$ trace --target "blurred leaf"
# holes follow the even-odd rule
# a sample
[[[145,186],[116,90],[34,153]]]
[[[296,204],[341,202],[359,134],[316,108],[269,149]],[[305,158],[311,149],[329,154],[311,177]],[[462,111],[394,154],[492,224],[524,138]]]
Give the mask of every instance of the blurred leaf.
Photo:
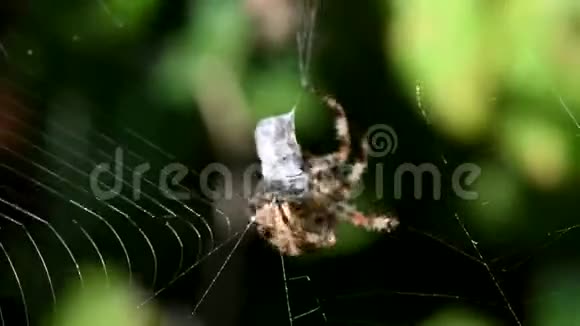
[[[505,141],[503,149],[506,155],[516,167],[523,171],[530,181],[538,186],[546,188],[552,188],[560,184],[567,176],[571,162],[569,154],[571,152],[564,133],[558,127],[550,124],[546,119],[536,118],[531,115],[526,115],[518,114],[505,119],[502,137]]]
[[[491,320],[477,313],[475,313],[465,309],[456,309],[450,309],[444,310],[439,312],[422,323],[421,326],[487,326],[500,325]]]
[[[139,326],[152,325],[152,312],[149,305],[137,310],[138,301],[134,291],[127,286],[126,282],[109,267],[109,279],[107,280],[101,270],[95,269],[90,273],[84,274],[84,288],[69,288],[65,298],[60,304],[60,308],[51,325],[60,326],[76,326],[80,325],[91,326]]]
[[[505,226],[512,225],[517,225],[514,220],[521,208],[524,200],[518,180],[514,175],[509,173],[505,168],[490,162],[481,166],[483,172],[477,183],[477,191],[479,195],[480,205],[474,205],[474,211],[480,217],[476,220],[481,229],[486,230],[490,236],[497,235],[498,232],[505,232],[512,233],[513,229]]]
[[[37,7],[39,14],[44,15],[58,7],[58,12],[50,16],[51,23],[45,22],[52,29],[68,44],[90,48],[97,48],[138,36],[147,29],[148,24],[158,8],[160,2],[156,0],[136,0],[132,1],[112,0],[95,0],[71,5],[68,1],[59,5],[53,3],[41,10]]]
[[[544,326],[558,326],[579,325],[580,323],[580,291],[580,281],[577,276],[580,271],[579,266],[565,265],[555,265],[549,270],[545,270],[537,275],[535,282],[533,306],[530,311],[532,316],[533,325]]]
[[[189,102],[193,99],[193,90],[197,82],[219,89],[220,85],[212,81],[211,71],[208,72],[208,62],[216,62],[230,69],[239,77],[245,66],[250,45],[249,38],[249,23],[246,16],[241,8],[241,2],[229,0],[225,1],[201,1],[194,12],[195,16],[183,32],[172,39],[167,47],[163,58],[157,67],[154,76],[154,91],[167,100],[180,103]]]
[[[580,3],[574,0],[546,1],[537,0],[529,1],[518,0],[507,3],[503,20],[499,22],[504,27],[501,32],[508,36],[505,40],[504,54],[506,59],[504,67],[508,82],[519,90],[522,94],[531,95],[538,92],[542,94],[548,92],[551,96],[554,91],[561,93],[576,105],[575,113],[580,113],[580,96],[577,91],[580,86],[580,81],[577,77],[580,73]]]
[[[426,101],[432,104],[426,108],[436,125],[462,141],[470,141],[480,136],[487,126],[490,118],[490,104],[491,92],[495,86],[493,77],[495,73],[493,59],[485,49],[491,44],[485,31],[488,26],[487,7],[479,0],[446,0],[437,2],[426,0],[396,1],[393,7],[395,16],[391,28],[392,33],[387,52],[392,54],[406,84],[409,96],[414,94],[417,80],[421,81],[428,92]]]

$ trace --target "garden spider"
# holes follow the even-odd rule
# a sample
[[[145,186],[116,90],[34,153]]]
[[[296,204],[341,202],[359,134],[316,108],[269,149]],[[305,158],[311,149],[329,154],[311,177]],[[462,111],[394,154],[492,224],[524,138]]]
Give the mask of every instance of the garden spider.
[[[306,155],[303,159],[300,147],[296,141],[294,129],[294,110],[281,117],[279,121],[270,120],[281,125],[271,128],[268,134],[278,142],[270,146],[270,152],[265,151],[259,144],[265,136],[259,135],[260,123],[256,129],[256,140],[264,177],[257,190],[250,200],[251,219],[257,226],[258,233],[282,254],[294,256],[319,248],[332,247],[336,242],[335,230],[338,221],[347,221],[357,226],[370,230],[391,232],[399,223],[397,218],[389,216],[368,216],[358,211],[352,203],[353,188],[360,180],[367,167],[367,159],[368,145],[365,138],[361,143],[361,152],[351,165],[347,163],[351,150],[351,142],[347,118],[341,105],[330,96],[322,95],[320,97],[335,116],[335,127],[340,148],[335,152],[320,156]]]

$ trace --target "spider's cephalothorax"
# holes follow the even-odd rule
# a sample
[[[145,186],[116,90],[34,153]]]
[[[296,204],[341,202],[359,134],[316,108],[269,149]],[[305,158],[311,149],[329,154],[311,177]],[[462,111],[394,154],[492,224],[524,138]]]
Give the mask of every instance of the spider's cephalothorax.
[[[330,213],[327,209],[312,198],[307,198],[303,197],[298,201],[293,200],[275,201],[265,203],[257,209],[254,219],[257,225],[257,229],[260,235],[269,242],[282,253],[294,256],[300,254],[305,251],[310,251],[319,248],[333,246],[336,241],[334,232],[334,228],[336,221],[335,215]]]
[[[332,247],[336,242],[335,229],[338,221],[346,221],[369,230],[391,231],[399,224],[395,217],[381,216],[367,216],[357,211],[351,201],[354,187],[360,180],[367,166],[367,141],[363,139],[360,153],[351,165],[347,162],[351,152],[351,144],[347,121],[344,111],[338,102],[328,96],[320,96],[333,112],[339,147],[336,152],[320,156],[304,155],[303,172],[308,183],[307,190],[298,196],[294,193],[281,191],[266,180],[262,180],[261,184],[250,201],[250,206],[253,220],[257,225],[257,229],[260,235],[278,249],[281,253],[294,256],[317,248]]]

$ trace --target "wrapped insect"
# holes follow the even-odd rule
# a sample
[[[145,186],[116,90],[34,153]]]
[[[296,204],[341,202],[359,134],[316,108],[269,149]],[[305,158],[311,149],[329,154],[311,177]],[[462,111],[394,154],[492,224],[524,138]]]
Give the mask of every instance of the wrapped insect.
[[[261,169],[262,179],[260,184],[261,190],[277,194],[281,196],[301,196],[307,192],[308,182],[308,176],[304,168],[304,163],[301,148],[297,141],[295,133],[295,108],[288,113],[266,118],[258,122],[255,131],[255,139],[257,151],[261,164]]]

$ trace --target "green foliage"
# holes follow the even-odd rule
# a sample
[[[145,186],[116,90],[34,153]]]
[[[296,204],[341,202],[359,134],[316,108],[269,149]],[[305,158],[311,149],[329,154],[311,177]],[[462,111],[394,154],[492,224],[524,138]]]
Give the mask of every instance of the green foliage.
[[[477,313],[475,313],[466,309],[457,308],[453,308],[440,311],[430,318],[421,324],[421,326],[498,326],[499,324]]]
[[[424,84],[426,108],[438,127],[461,141],[477,142],[483,139],[493,139],[504,145],[502,150],[511,163],[539,187],[548,187],[559,184],[573,172],[569,169],[580,152],[569,144],[577,139],[573,129],[576,115],[580,114],[580,94],[576,91],[580,86],[578,78],[580,66],[580,36],[576,30],[580,13],[576,1],[510,1],[506,4],[486,1],[445,1],[437,2],[417,0],[396,2],[393,6],[395,13],[394,23],[389,26],[393,41],[387,45],[410,89],[418,79]],[[538,167],[551,169],[549,173],[538,172]]]
[[[86,273],[83,289],[77,286],[70,287],[59,306],[58,313],[45,325],[64,326],[75,326],[79,325],[94,326],[139,326],[154,325],[153,312],[150,304],[140,309],[136,309],[139,302],[135,291],[127,286],[126,280],[119,275],[109,266],[108,278],[104,276],[103,271],[94,267],[92,272]]]
[[[577,276],[579,271],[579,266],[567,264],[556,264],[556,268],[541,271],[535,279],[535,289],[533,300],[533,309],[531,314],[533,318],[533,325],[563,326],[568,325],[575,325],[580,323],[580,313],[577,308],[580,304],[580,283]]]

